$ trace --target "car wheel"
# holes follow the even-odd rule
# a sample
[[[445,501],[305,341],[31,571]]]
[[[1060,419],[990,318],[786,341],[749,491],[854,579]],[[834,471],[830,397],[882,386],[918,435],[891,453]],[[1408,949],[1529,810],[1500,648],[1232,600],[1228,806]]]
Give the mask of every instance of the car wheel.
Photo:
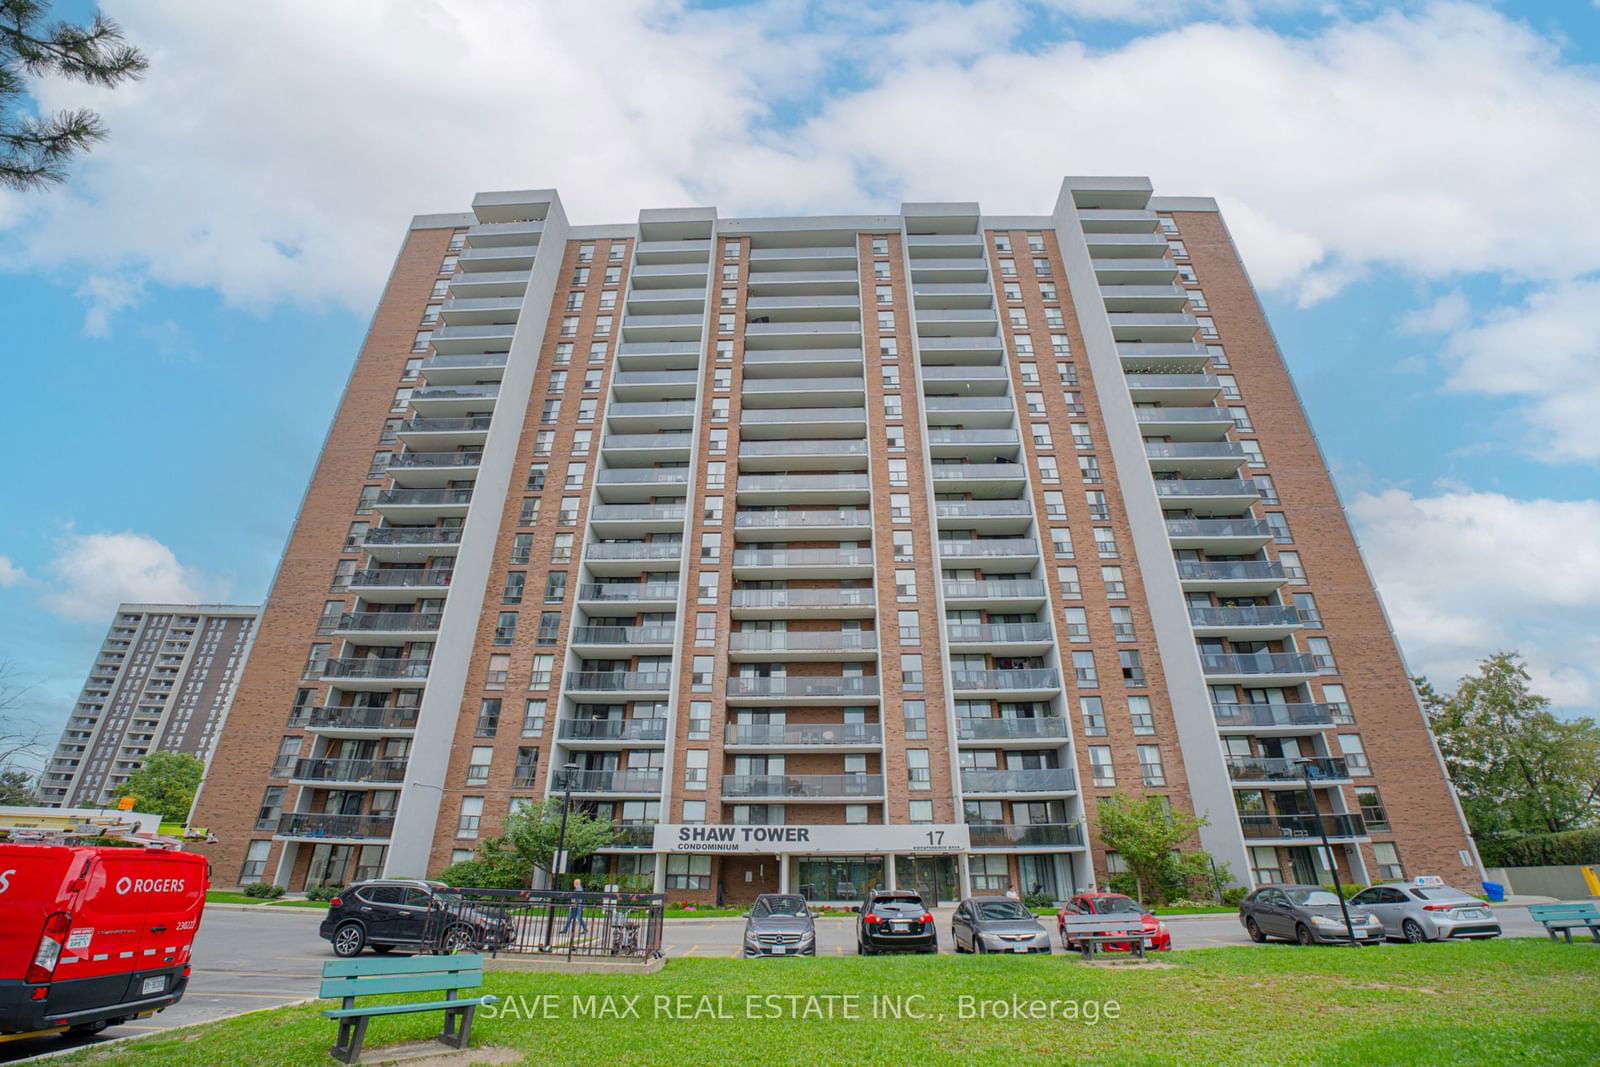
[[[476,946],[478,939],[471,928],[463,924],[458,924],[447,929],[441,941],[441,951],[445,954],[455,954],[473,950]]]
[[[335,955],[342,958],[358,956],[367,941],[364,929],[359,922],[347,922],[336,929],[331,940]]]
[[[977,954],[986,954],[986,950],[984,944],[981,940],[974,938],[973,945],[973,951]]]
[[[863,956],[871,955],[871,951],[866,946],[862,940],[858,938],[857,945],[857,951],[858,955]]]
[[[1246,920],[1246,930],[1252,941],[1256,943],[1264,943],[1266,940],[1266,936],[1259,926],[1255,919],[1252,917]]]
[[[1308,946],[1314,943],[1313,936],[1309,928],[1304,924],[1298,924],[1296,928],[1296,941],[1303,946]]]
[[[1414,920],[1408,919],[1402,923],[1402,934],[1407,943],[1421,943],[1428,940],[1424,930]]]
[[[386,954],[392,951],[395,946],[386,944],[374,944],[370,946],[375,953],[382,954]]]

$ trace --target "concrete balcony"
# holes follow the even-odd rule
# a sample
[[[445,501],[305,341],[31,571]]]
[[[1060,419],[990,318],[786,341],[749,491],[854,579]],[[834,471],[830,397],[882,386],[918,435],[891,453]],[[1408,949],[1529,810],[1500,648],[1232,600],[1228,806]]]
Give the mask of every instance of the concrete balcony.
[[[870,496],[870,484],[867,474],[834,473],[830,474],[741,474],[737,480],[737,500],[742,505],[772,505],[820,502],[866,504]]]
[[[1010,700],[1043,700],[1061,691],[1060,673],[1052,668],[973,670],[952,670],[952,688],[956,693],[966,695],[982,694]]]
[[[393,816],[357,815],[346,815],[306,812],[287,812],[280,815],[273,836],[278,840],[326,843],[351,843],[387,840],[393,833],[394,820]]]
[[[396,487],[411,488],[443,488],[455,481],[475,478],[482,458],[481,451],[458,451],[436,452],[409,451],[395,454],[385,469]]]
[[[494,408],[500,385],[493,383],[488,384],[426,385],[414,390],[409,401],[412,408],[418,418],[462,417]]]
[[[312,759],[297,759],[288,775],[292,783],[344,788],[396,788],[404,782],[407,760],[339,759],[316,758]]]
[[[1329,840],[1347,842],[1367,839],[1368,835],[1362,816],[1353,814],[1317,815],[1252,815],[1239,815],[1239,822],[1243,837],[1252,844],[1317,845],[1324,830]]]
[[[1294,653],[1262,653],[1244,654],[1200,653],[1204,673],[1209,682],[1282,686],[1302,684],[1319,673],[1314,657],[1308,654]]]
[[[943,597],[951,607],[960,608],[981,607],[999,611],[1034,610],[1044,605],[1046,597],[1045,581],[1033,579],[995,579],[979,580],[943,579]]]
[[[938,337],[972,336],[977,337],[991,337],[999,334],[999,319],[994,309],[986,307],[976,307],[949,309],[926,309],[918,307],[915,313],[915,327],[919,336]]]
[[[823,705],[877,703],[881,691],[877,676],[852,676],[728,677],[726,684],[726,702],[747,705]]]
[[[1168,437],[1176,441],[1222,441],[1234,424],[1232,418],[1225,409],[1213,407],[1139,407],[1134,410],[1141,433]]]
[[[669,467],[663,468],[626,466],[601,470],[594,475],[598,498],[605,503],[637,503],[657,501],[661,498],[680,497],[688,493],[689,467]]]
[[[347,590],[360,595],[367,603],[407,603],[422,598],[437,598],[446,595],[454,572],[450,568],[398,567],[382,569],[374,568],[357,572],[352,576]]]
[[[1296,759],[1229,756],[1226,761],[1230,781],[1236,786],[1243,787],[1253,786],[1303,788],[1307,771],[1313,785],[1317,787],[1348,784],[1351,779],[1346,760],[1339,758],[1316,758]]]
[[[436,354],[463,354],[502,351],[508,350],[517,327],[515,323],[493,323],[468,325],[441,325],[434,328],[430,342]]]
[[[1013,770],[961,768],[962,795],[968,799],[987,797],[1005,797],[1015,794],[1054,795],[1074,795],[1077,791],[1075,774],[1071,768],[1056,768]]]
[[[1172,285],[1105,285],[1100,288],[1107,311],[1125,312],[1181,313],[1186,309],[1189,298],[1187,291],[1180,286]]]
[[[1019,623],[977,623],[947,622],[945,626],[946,640],[952,652],[997,652],[1009,654],[1039,654],[1055,646],[1050,624],[1043,622]]]
[[[1146,209],[1094,208],[1083,208],[1078,211],[1081,226],[1086,233],[1155,233],[1158,226],[1155,211]]]
[[[452,449],[467,446],[481,446],[485,443],[492,419],[492,415],[480,414],[463,417],[413,417],[401,425],[397,432],[398,438],[408,446],[424,450]]]
[[[1200,516],[1244,516],[1260,498],[1252,481],[1236,479],[1157,479],[1153,485],[1163,507],[1187,509]]]
[[[1132,399],[1137,403],[1157,403],[1165,405],[1202,407],[1211,405],[1221,391],[1221,384],[1215,376],[1206,374],[1147,373],[1126,373],[1125,378]]]
[[[934,493],[969,493],[976,497],[1016,498],[1022,493],[1027,483],[1026,469],[1022,464],[1006,463],[936,463],[931,468]]]
[[[631,288],[626,299],[626,309],[629,316],[676,315],[689,315],[703,318],[707,296],[707,288],[701,284],[678,288],[658,287]],[[695,280],[703,281],[703,277]]]
[[[934,233],[930,234],[910,234],[905,239],[907,254],[913,260],[935,259],[952,257],[982,259],[985,251],[983,235],[976,233]]]
[[[614,396],[619,400],[662,400],[678,398],[693,398],[696,394],[701,375],[697,370],[638,370],[616,371],[611,382]]]
[[[910,262],[912,285],[932,283],[985,283],[989,276],[987,261],[982,256],[964,257],[919,258]]]
[[[692,341],[701,337],[704,326],[704,312],[697,311],[689,314],[626,314],[623,319],[620,334],[622,342],[631,343],[657,341]]]
[[[1300,628],[1302,624],[1295,608],[1276,606],[1208,607],[1191,605],[1189,611],[1192,629],[1197,636],[1213,636],[1232,637],[1243,640],[1281,640]]]
[[[399,644],[422,635],[437,634],[442,616],[437,612],[384,611],[380,612],[341,613],[336,619],[329,617],[319,626],[319,634],[326,633],[345,638],[348,643],[364,645],[386,645]]]
[[[590,542],[584,547],[583,560],[589,572],[596,575],[636,576],[644,570],[676,569],[681,563],[684,543],[677,541],[623,541],[619,542]]]
[[[869,548],[809,548],[805,549],[736,549],[733,560],[735,577],[743,579],[826,579],[870,577],[873,571],[873,554]]]
[[[1274,561],[1210,561],[1178,560],[1177,567],[1180,581],[1185,591],[1212,591],[1222,595],[1255,596],[1274,592],[1288,581],[1281,564]]]
[[[1263,736],[1278,736],[1309,733],[1336,725],[1335,705],[1324,703],[1289,703],[1243,704],[1227,703],[1213,705],[1214,718],[1219,732],[1252,734]]]
[[[333,736],[358,737],[385,736],[410,736],[415,729],[419,709],[415,706],[362,707],[338,705],[310,708],[299,724],[309,732]]]
[[[807,617],[846,618],[868,618],[875,613],[874,589],[868,588],[835,588],[821,587],[793,589],[734,589],[731,594],[731,614],[734,619],[781,619]]]
[[[792,751],[877,751],[883,743],[882,726],[876,723],[792,723],[750,724],[728,723],[725,728],[724,748],[773,752]]]
[[[1032,531],[1032,509],[1028,499],[1004,500],[935,501],[936,522],[940,528],[972,529],[983,533],[1021,535]]]
[[[738,451],[738,465],[741,472],[821,470],[866,470],[868,453],[866,441],[858,439],[829,438],[817,440],[741,441]]]
[[[936,309],[991,308],[994,304],[994,292],[989,284],[978,282],[921,282],[912,286],[912,298],[917,308]]]
[[[1197,342],[1141,342],[1123,341],[1115,344],[1124,372],[1139,373],[1157,371],[1164,373],[1208,373],[1209,351],[1205,345]]]
[[[813,349],[789,348],[754,351],[747,351],[743,363],[743,373],[746,386],[753,381],[775,378],[790,379],[805,377],[860,377],[863,372],[863,356],[860,348],[825,348]]]
[[[666,671],[639,672],[631,671],[576,671],[566,673],[564,687],[567,693],[575,698],[585,695],[667,696],[670,692],[672,675]]]
[[[1075,823],[1033,823],[1029,824],[969,824],[970,846],[975,850],[1035,851],[1080,849],[1084,847],[1082,825]]]
[[[471,384],[488,380],[499,381],[503,376],[508,357],[505,353],[479,353],[435,355],[425,359],[420,369],[424,378],[429,385]]]
[[[746,282],[749,296],[819,295],[857,296],[859,292],[859,274],[852,264],[851,269],[822,270],[767,270],[753,271]]]
[[[861,438],[865,435],[866,415],[864,407],[784,408],[741,410],[738,430],[742,440],[769,440],[808,439],[826,437]]]
[[[646,466],[661,462],[687,462],[694,439],[692,433],[684,432],[641,434],[608,433],[601,440],[601,452],[610,466]]]
[[[525,270],[477,271],[458,273],[450,280],[449,291],[455,299],[482,299],[496,297],[514,297],[520,300],[526,291],[531,271]]]
[[[940,395],[976,395],[1001,396],[1007,393],[1010,380],[1009,375],[1005,368],[998,366],[976,366],[966,367],[944,366],[922,367],[921,378],[924,394],[929,396]]]
[[[728,650],[730,659],[735,661],[762,662],[849,660],[875,659],[878,646],[876,631],[867,630],[830,630],[823,631],[734,631],[729,636]]]
[[[332,658],[325,662],[320,679],[334,684],[343,690],[374,690],[401,687],[425,686],[430,667],[429,660],[417,658],[386,658],[371,656]]]
[[[994,569],[1003,570],[1014,568],[1027,570],[1040,559],[1040,547],[1034,538],[978,538],[961,540],[939,539],[937,543],[941,562],[947,565],[959,565],[966,561],[976,561]]]
[[[611,431],[626,434],[644,434],[670,429],[689,429],[692,425],[695,413],[695,402],[691,400],[670,400],[651,402],[614,402],[608,405],[605,412],[605,419]]]
[[[786,803],[834,803],[844,800],[883,800],[885,795],[884,777],[880,774],[852,774],[768,775],[747,775],[725,774],[722,778],[722,795],[723,799],[769,799]]]
[[[817,322],[806,321],[794,322],[776,322],[748,321],[744,327],[746,349],[802,348],[844,348],[857,349],[861,348],[861,323],[855,319]]]
[[[619,370],[691,370],[699,366],[704,347],[697,341],[654,341],[648,342],[618,344],[616,352],[616,365]]]
[[[1015,408],[1011,396],[985,397],[981,396],[965,397],[929,396],[924,399],[925,419],[930,428],[938,426],[956,426],[964,428],[992,428],[1013,427],[1015,420]]]
[[[672,649],[677,635],[676,624],[653,623],[642,625],[619,626],[607,625],[581,625],[574,627],[570,643],[574,651],[591,658],[605,658],[609,655],[619,655],[629,650],[655,654]]]
[[[501,222],[481,222],[470,227],[467,232],[467,241],[469,246],[476,249],[503,246],[519,246],[524,247],[538,244],[543,228],[542,221],[526,220]]]
[[[605,539],[637,537],[652,533],[682,532],[687,509],[681,504],[596,504],[590,509],[589,518],[591,528],[597,537]]]
[[[1146,442],[1145,451],[1152,471],[1177,473],[1188,478],[1226,478],[1234,476],[1248,459],[1241,444],[1233,441],[1219,440],[1200,442]]]
[[[741,541],[856,540],[871,527],[871,513],[865,509],[813,509],[774,511],[738,511],[735,516],[735,539]]]
[[[859,320],[861,313],[860,296],[854,293],[836,295],[808,294],[748,296],[746,303],[747,317],[752,320],[760,319],[775,322],[810,322]]]
[[[1064,744],[1070,736],[1067,720],[1058,716],[1038,716],[1030,717],[957,718],[957,740],[963,742],[980,742],[991,748],[995,742],[1011,748],[1032,744],[1042,744],[1052,748]]]
[[[1197,549],[1221,555],[1244,555],[1258,550],[1273,539],[1272,529],[1265,521],[1244,518],[1240,519],[1167,519],[1166,525],[1170,542],[1175,549]]]
[[[860,255],[854,244],[821,247],[787,247],[753,248],[749,256],[752,284],[757,276],[777,272],[847,271],[854,275]]]
[[[615,770],[586,770],[568,773],[573,795],[580,796],[627,796],[656,797],[660,795],[662,787],[662,772],[660,768],[631,768]]]
[[[1129,258],[1164,258],[1169,249],[1165,236],[1158,232],[1141,232],[1131,233],[1098,231],[1085,234],[1091,257],[1098,259]]]
[[[599,584],[583,584],[578,588],[577,599],[591,614],[619,606],[644,611],[670,610],[676,606],[680,591],[679,582],[614,582]]]
[[[369,530],[361,546],[375,562],[423,562],[435,556],[455,555],[459,548],[461,527],[402,527],[380,527]]]
[[[697,260],[674,263],[640,263],[633,268],[629,278],[630,293],[640,293],[654,289],[677,290],[692,287],[704,287],[708,276],[708,263],[702,258]]]
[[[611,718],[563,718],[558,721],[557,738],[570,747],[588,748],[626,747],[632,743],[665,744],[668,724],[666,718],[637,718],[633,719]]]
[[[1003,362],[1004,342],[997,336],[934,337],[930,336],[918,338],[917,346],[922,366],[989,365],[999,365]]]
[[[708,263],[711,252],[711,240],[702,238],[642,240],[635,244],[635,258],[637,263],[643,265],[690,263],[704,265]],[[636,274],[640,268],[635,267]]]
[[[1004,458],[1015,459],[1019,457],[1021,447],[1018,432],[1013,428],[996,429],[932,428],[927,431],[930,454],[933,458],[961,458],[973,463],[990,462]]]
[[[459,270],[465,272],[530,271],[539,248],[536,243],[525,245],[494,245],[467,247],[459,253]]]
[[[1109,285],[1171,285],[1178,279],[1178,272],[1175,264],[1165,259],[1152,257],[1144,258],[1106,256],[1094,259],[1092,265],[1097,279],[1102,287]]]
[[[741,402],[743,410],[760,409],[859,406],[865,403],[865,384],[862,376],[838,377],[766,378],[747,380],[743,383]]]

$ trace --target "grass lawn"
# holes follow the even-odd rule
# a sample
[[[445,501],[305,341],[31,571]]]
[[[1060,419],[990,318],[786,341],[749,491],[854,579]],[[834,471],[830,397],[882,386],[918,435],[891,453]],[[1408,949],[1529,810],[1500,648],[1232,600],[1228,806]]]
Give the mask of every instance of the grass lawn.
[[[239,892],[208,890],[206,896],[206,903],[225,903],[264,906],[315,908],[326,910],[328,903],[302,900],[289,900],[283,899],[271,900],[249,896]]]
[[[1026,1062],[1356,1064],[1600,1063],[1600,947],[1510,938],[1493,942],[1348,948],[1279,945],[1186,951],[1163,956],[1159,966],[1086,966],[1073,957],[855,957],[765,961],[678,959],[651,976],[489,974],[487,990],[507,998],[497,1016],[481,1011],[473,1031],[474,1045],[514,1048],[535,1062],[579,1063],[917,1063]],[[336,1026],[302,1005],[77,1053],[58,1062],[105,1064],[317,1064],[326,1060]],[[1084,1009],[1031,1020],[961,1017],[961,996],[984,1002],[1040,999],[1098,1003],[1097,1021],[1091,1024]],[[368,1046],[427,1039],[440,1029],[437,1013],[373,1019]],[[638,995],[639,1018],[578,1017],[573,997]],[[873,998],[914,996],[920,1019],[889,1019]],[[857,995],[856,1018],[844,1018],[845,1002],[804,999]],[[833,1006],[834,1019],[806,1017],[807,1004]],[[758,1001],[752,1013],[748,995],[803,998]],[[550,1016],[527,1017],[548,1002]]]

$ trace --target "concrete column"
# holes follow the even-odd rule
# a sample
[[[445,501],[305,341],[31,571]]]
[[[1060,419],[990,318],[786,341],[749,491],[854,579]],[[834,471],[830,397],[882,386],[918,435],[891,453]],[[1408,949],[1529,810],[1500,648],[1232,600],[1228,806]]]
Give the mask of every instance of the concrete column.
[[[787,854],[779,853],[777,857],[779,868],[779,893],[786,894],[790,892],[790,879],[788,863],[789,859]]]
[[[961,853],[958,858],[959,862],[959,874],[961,889],[961,895],[966,896],[973,895],[970,870],[969,853]]]
[[[665,893],[666,861],[666,854],[655,854],[656,861],[653,876],[653,892],[657,894]]]
[[[897,889],[896,872],[896,856],[892,854],[885,855],[885,885],[888,891],[893,891]]]

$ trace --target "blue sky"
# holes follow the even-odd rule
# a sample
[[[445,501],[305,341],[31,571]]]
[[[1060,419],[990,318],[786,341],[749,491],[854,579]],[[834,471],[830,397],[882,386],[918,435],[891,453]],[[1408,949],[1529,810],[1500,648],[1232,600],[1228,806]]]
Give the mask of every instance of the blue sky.
[[[191,596],[250,603],[262,598],[379,287],[410,213],[462,209],[475,189],[557,186],[576,221],[623,221],[640,207],[714,202],[724,214],[869,210],[909,199],[976,199],[994,213],[1047,212],[1062,173],[1150,173],[1160,193],[1216,195],[1247,258],[1413,666],[1445,682],[1497,647],[1522,648],[1543,688],[1569,709],[1600,702],[1600,435],[1599,246],[1600,6],[1589,2],[1383,4],[1269,0],[981,0],[972,4],[618,3],[553,7],[413,1],[283,8],[116,0],[105,5],[154,60],[146,82],[111,93],[50,82],[35,87],[42,107],[96,106],[113,133],[58,192],[0,196],[0,305],[12,403],[3,440],[15,461],[0,518],[0,649],[36,681],[23,712],[55,735],[118,600]]]

